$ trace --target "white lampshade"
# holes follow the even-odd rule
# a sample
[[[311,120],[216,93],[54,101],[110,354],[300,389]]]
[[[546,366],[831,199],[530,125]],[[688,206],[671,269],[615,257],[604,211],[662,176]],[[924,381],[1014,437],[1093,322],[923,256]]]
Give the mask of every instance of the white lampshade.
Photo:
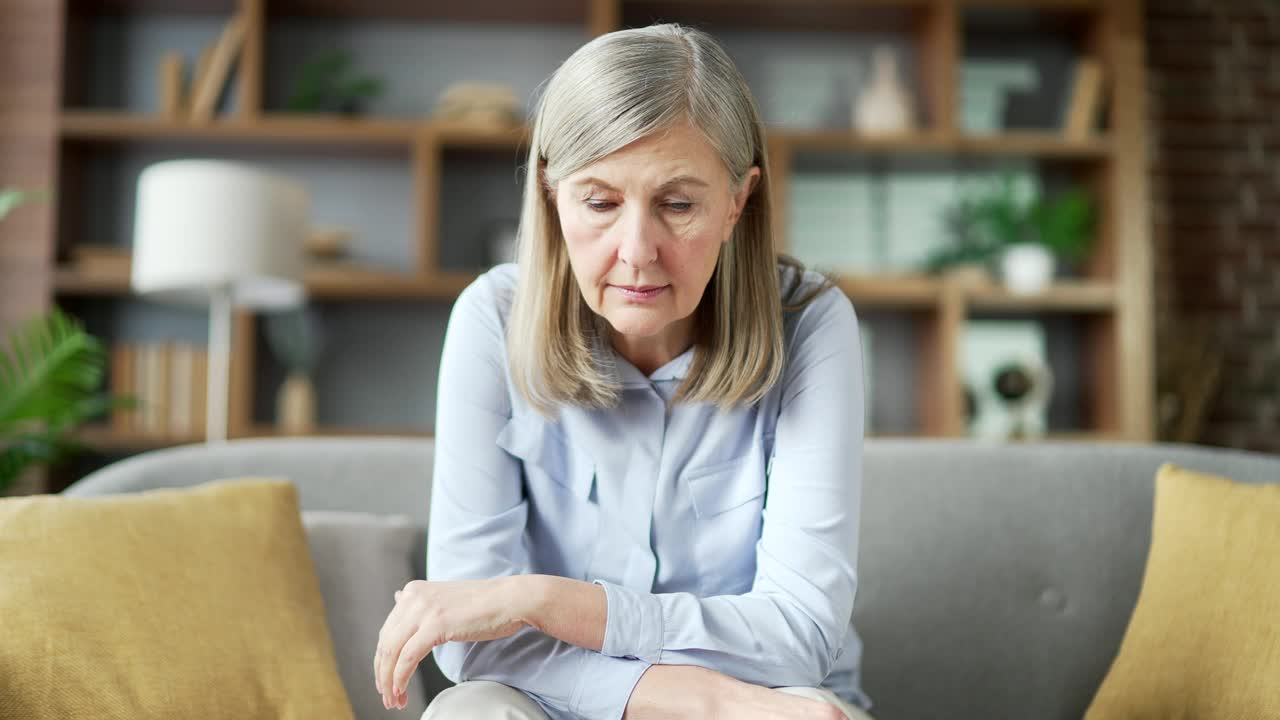
[[[229,290],[232,305],[264,309],[287,308],[303,302],[303,245],[308,228],[308,198],[305,189],[296,182],[242,163],[204,159],[159,162],[144,169],[138,180],[132,264],[131,285],[136,292],[176,303],[208,305],[213,292]]]

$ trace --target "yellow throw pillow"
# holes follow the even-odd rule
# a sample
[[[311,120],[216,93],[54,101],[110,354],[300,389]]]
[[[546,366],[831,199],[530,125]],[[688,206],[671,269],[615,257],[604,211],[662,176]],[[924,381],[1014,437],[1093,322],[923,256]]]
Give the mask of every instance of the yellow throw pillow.
[[[1157,473],[1151,547],[1139,597],[1116,658],[1086,714],[1086,720],[1170,720],[1208,718],[1243,720],[1280,718],[1280,484],[1250,485],[1165,464]]]
[[[92,498],[46,495],[0,499],[0,718],[31,720],[76,718],[198,718],[209,720],[352,718],[353,714],[337,670],[322,599],[300,517],[296,488],[288,481],[266,478],[219,480],[187,489],[167,489]]]

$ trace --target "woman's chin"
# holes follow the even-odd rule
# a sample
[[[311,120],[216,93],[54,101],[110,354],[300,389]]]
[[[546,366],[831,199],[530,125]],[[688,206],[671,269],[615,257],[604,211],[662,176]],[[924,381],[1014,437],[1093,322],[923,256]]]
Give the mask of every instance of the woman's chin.
[[[650,337],[658,334],[669,324],[671,319],[665,313],[646,308],[622,308],[613,310],[605,315],[606,319],[615,332],[630,337]]]

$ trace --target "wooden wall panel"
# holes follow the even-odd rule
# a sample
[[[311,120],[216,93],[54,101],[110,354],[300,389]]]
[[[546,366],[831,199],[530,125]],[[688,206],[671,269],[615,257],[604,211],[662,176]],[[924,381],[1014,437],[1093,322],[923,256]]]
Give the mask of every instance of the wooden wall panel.
[[[0,0],[0,103],[0,187],[14,186],[52,190],[56,187],[61,64],[63,3],[49,0]],[[51,294],[55,205],[47,202],[20,208],[0,223],[0,334],[46,308]]]

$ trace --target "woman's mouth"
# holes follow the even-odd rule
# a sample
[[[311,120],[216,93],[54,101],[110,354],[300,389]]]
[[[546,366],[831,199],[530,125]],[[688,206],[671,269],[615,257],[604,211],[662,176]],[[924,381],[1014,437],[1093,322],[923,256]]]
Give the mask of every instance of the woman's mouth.
[[[632,286],[610,285],[616,290],[626,299],[640,301],[649,300],[655,298],[663,292],[669,286],[665,285],[661,286],[648,285],[638,286]]]

